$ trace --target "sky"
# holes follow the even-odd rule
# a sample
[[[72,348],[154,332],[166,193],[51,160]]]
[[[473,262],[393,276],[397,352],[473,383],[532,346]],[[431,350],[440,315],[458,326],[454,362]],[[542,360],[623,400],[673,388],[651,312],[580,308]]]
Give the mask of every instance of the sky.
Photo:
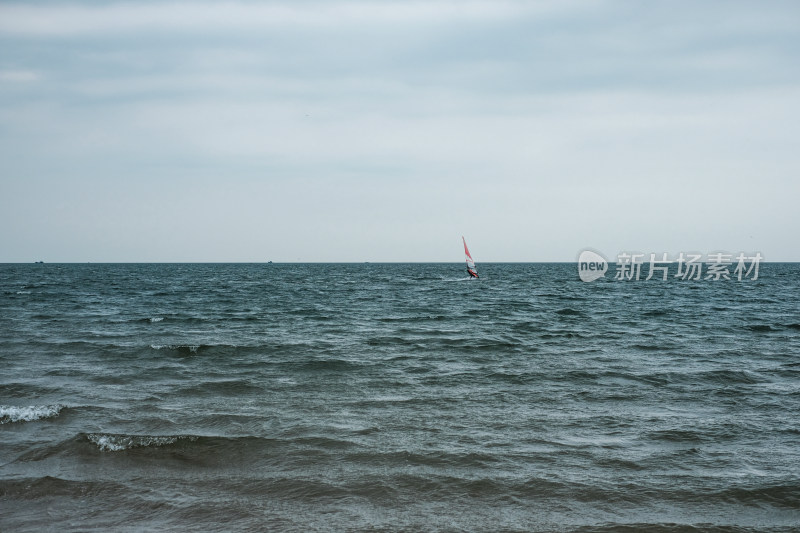
[[[0,1],[0,262],[462,261],[464,234],[476,261],[572,261],[587,246],[613,257],[617,252],[760,252],[767,261],[799,261],[800,197],[800,2],[674,1],[666,2],[481,0],[189,2],[156,1],[114,2]]]

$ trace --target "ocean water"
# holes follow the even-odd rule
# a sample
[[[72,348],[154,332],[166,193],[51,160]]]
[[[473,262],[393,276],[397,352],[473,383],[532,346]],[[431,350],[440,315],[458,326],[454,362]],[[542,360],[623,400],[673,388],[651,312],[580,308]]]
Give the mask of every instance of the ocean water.
[[[575,264],[478,264],[482,279],[469,282],[460,264],[43,264],[0,267],[0,531],[800,531],[800,264],[762,264],[758,281],[579,281]]]

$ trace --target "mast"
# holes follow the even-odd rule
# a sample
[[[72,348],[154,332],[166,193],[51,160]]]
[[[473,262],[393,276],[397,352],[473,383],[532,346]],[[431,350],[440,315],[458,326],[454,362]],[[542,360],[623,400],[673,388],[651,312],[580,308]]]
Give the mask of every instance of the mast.
[[[470,276],[477,278],[478,276],[473,258],[472,257],[467,246],[464,236],[462,234],[462,241],[464,245],[465,256],[466,260],[467,270]]]

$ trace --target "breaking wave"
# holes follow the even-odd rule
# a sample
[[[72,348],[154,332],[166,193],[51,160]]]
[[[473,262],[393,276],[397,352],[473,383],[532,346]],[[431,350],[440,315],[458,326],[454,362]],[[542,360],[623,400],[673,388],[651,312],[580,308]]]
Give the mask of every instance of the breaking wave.
[[[17,406],[0,406],[0,424],[19,422],[26,422],[55,417],[59,415],[64,406],[59,404],[54,405],[34,405],[21,407]]]
[[[146,436],[92,433],[85,435],[87,439],[98,447],[102,451],[121,451],[134,448],[155,447],[167,446],[182,441],[192,442],[198,439],[196,436]]]

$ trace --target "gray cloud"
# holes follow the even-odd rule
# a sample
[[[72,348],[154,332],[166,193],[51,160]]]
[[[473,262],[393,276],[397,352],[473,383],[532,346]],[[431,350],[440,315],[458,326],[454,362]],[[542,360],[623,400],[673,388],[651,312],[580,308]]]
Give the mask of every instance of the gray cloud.
[[[796,259],[785,247],[799,221],[791,199],[797,197],[798,79],[795,3],[771,3],[768,10],[750,3],[504,2],[430,2],[110,3],[0,4],[0,139],[3,260],[457,260],[459,235],[468,234],[477,260],[572,260],[578,247],[591,246],[606,251],[761,250],[769,260]]]

